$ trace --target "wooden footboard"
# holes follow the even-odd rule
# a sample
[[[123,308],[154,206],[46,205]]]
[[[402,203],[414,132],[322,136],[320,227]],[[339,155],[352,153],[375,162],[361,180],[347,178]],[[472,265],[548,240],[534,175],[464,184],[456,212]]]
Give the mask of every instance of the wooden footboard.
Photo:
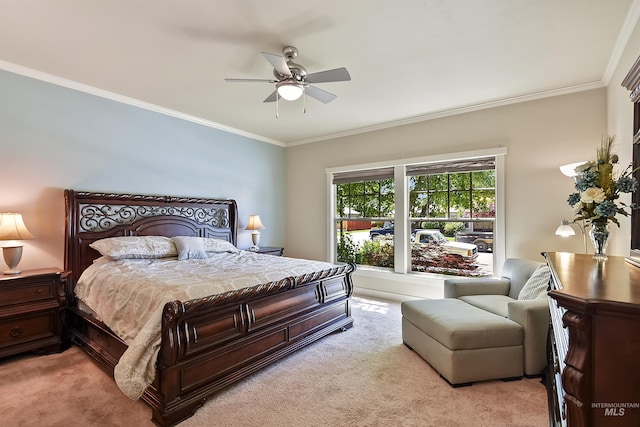
[[[142,397],[152,408],[152,420],[159,426],[171,426],[191,416],[215,392],[333,332],[350,328],[353,324],[350,301],[353,288],[351,278],[352,266],[346,266],[337,274],[303,283],[294,283],[292,279],[286,279],[261,292],[258,288],[253,295],[238,294],[236,298],[224,299],[214,297],[184,302],[176,301],[165,306],[162,325],[162,344],[158,358],[156,379]],[[75,309],[69,311],[67,322],[72,341],[81,347],[112,375],[119,358],[126,349],[126,345],[102,323]]]
[[[149,402],[153,409],[153,421],[160,425],[172,425],[192,415],[211,394],[232,383],[337,330],[345,330],[353,325],[349,298],[353,292],[350,271],[341,274],[295,286],[287,280],[281,282],[284,290],[262,296],[258,295],[233,303],[226,303],[217,308],[211,301],[196,301],[183,304],[176,303],[165,306],[163,325],[163,342],[158,361],[158,374],[162,380],[156,393],[157,402]]]

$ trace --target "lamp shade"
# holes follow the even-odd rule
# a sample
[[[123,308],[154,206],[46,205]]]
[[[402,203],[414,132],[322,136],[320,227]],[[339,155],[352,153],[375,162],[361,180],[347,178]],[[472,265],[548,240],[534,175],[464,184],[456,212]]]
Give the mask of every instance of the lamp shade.
[[[25,240],[34,238],[25,225],[22,218],[22,215],[18,213],[0,213],[0,240]]]
[[[570,226],[568,221],[566,220],[562,220],[560,225],[556,230],[555,234],[564,237],[572,236],[575,235],[575,230]]]
[[[284,99],[291,101],[298,99],[302,95],[304,91],[304,87],[293,79],[287,79],[287,80],[280,82],[276,85],[278,94]]]
[[[265,227],[262,223],[259,215],[250,215],[248,223],[245,229],[248,230],[257,230],[264,229]]]
[[[564,165],[560,166],[559,168],[560,170],[565,176],[572,177],[572,178],[578,175],[575,171],[575,168],[582,165],[586,163],[587,162],[583,161],[581,162],[577,162]]]

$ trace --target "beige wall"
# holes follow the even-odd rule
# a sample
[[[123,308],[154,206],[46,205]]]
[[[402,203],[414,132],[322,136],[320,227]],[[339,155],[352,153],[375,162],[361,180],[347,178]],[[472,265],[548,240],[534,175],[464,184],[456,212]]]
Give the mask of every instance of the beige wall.
[[[608,127],[610,135],[616,135],[617,144],[616,146],[620,159],[621,166],[632,162],[633,124],[633,106],[629,98],[629,91],[620,85],[640,53],[640,23],[638,23],[633,32],[608,85],[607,92]],[[630,247],[630,221],[624,217],[621,222],[621,228],[618,230],[614,228],[616,234],[621,236],[611,243],[612,249],[616,253],[626,255]],[[630,202],[629,196],[626,202]]]
[[[507,147],[506,165],[505,214],[506,256],[541,260],[540,251],[583,251],[583,243],[581,237],[561,238],[553,234],[562,218],[572,219],[572,212],[565,200],[573,190],[572,181],[561,174],[558,167],[563,164],[593,158],[602,134],[607,133],[606,88],[499,107],[362,134],[287,148],[285,152],[286,174],[286,247],[288,255],[325,260],[327,252],[327,189],[325,169],[330,167],[501,147]]]

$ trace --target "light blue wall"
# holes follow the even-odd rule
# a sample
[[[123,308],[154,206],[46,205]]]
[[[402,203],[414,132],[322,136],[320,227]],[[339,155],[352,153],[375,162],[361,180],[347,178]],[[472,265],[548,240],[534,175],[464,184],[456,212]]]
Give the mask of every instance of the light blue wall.
[[[27,225],[36,238],[26,242],[21,268],[34,268],[63,265],[64,206],[63,189],[70,188],[78,190],[232,198],[238,202],[240,227],[245,227],[249,214],[258,213],[267,227],[262,233],[261,245],[284,245],[284,148],[126,104],[0,70],[0,212],[17,211],[22,213]],[[240,248],[250,245],[250,233],[241,229],[238,234]]]

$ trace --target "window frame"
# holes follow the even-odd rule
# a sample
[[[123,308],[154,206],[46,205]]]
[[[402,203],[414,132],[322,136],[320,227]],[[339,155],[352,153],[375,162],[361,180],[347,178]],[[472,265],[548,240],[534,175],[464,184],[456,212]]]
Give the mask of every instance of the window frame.
[[[398,275],[432,275],[438,277],[444,276],[431,273],[418,273],[411,271],[411,261],[409,256],[411,249],[411,243],[407,231],[410,227],[409,206],[409,193],[408,189],[409,181],[406,171],[408,165],[423,163],[450,162],[469,159],[495,157],[495,194],[496,198],[494,230],[493,259],[493,272],[497,271],[497,266],[502,265],[505,257],[505,205],[504,201],[505,189],[505,158],[507,153],[506,146],[488,149],[453,153],[372,163],[343,166],[325,169],[327,186],[327,227],[328,233],[327,258],[331,263],[336,263],[336,235],[335,230],[336,218],[336,194],[333,179],[333,174],[363,170],[393,167],[394,171],[395,191],[395,214],[394,222],[396,243],[395,259],[393,272]],[[361,269],[374,271],[379,269],[362,265]]]

